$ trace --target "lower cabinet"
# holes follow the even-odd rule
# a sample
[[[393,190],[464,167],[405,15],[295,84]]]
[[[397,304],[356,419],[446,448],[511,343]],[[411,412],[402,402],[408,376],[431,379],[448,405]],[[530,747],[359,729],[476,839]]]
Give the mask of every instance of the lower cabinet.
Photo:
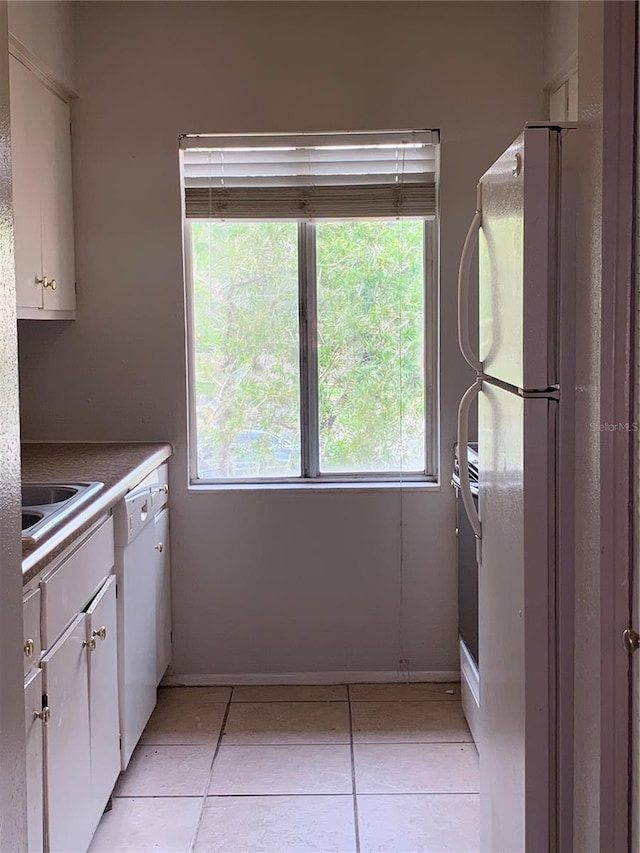
[[[45,781],[47,846],[50,853],[74,853],[88,849],[92,836],[91,764],[88,689],[88,647],[86,643],[85,615],[81,613],[42,660],[45,705],[49,710],[49,719],[45,727]]]
[[[44,828],[43,805],[44,801],[43,780],[43,758],[44,722],[47,718],[47,712],[43,712],[43,701],[42,671],[36,668],[26,677],[24,686],[27,784],[27,840],[29,853],[40,853],[44,846],[43,832]]]
[[[89,721],[91,754],[92,834],[96,829],[120,772],[120,743],[118,696],[117,617],[116,610],[116,578],[112,575],[87,610],[86,631],[89,653],[88,663],[89,697]]]
[[[87,850],[119,773],[119,747],[115,577],[111,576],[84,612],[78,616],[42,660],[44,700],[48,713],[44,742],[45,760],[44,764],[47,848],[51,853],[74,853]]]

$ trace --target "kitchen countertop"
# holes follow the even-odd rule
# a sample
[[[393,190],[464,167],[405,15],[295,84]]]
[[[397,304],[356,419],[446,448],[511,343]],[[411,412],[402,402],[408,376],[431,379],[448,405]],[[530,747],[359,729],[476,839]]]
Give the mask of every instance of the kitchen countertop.
[[[61,483],[100,481],[105,484],[98,493],[67,517],[62,524],[54,528],[36,543],[23,542],[23,584],[27,583],[70,545],[80,535],[89,528],[124,495],[173,454],[173,449],[169,443],[57,443],[26,442],[22,444],[22,482]]]

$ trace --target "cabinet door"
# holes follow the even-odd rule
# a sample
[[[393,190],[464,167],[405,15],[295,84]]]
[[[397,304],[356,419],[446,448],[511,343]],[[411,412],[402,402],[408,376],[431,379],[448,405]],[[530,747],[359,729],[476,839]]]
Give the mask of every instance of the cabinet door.
[[[10,74],[10,101],[13,201],[15,240],[15,260],[17,303],[19,307],[40,309],[43,305],[43,289],[39,281],[42,275],[41,204],[42,164],[46,134],[45,119],[40,113],[40,91],[43,87],[33,73],[11,55],[9,64]]]
[[[170,569],[169,516],[169,510],[165,509],[154,518],[157,557],[156,564],[156,645],[157,668],[156,679],[159,684],[171,661],[172,654],[171,633],[171,592]]]
[[[47,130],[44,152],[41,193],[42,199],[42,272],[49,280],[54,279],[57,286],[43,289],[43,304],[45,309],[73,311],[76,307],[72,191],[70,106],[44,86],[40,86],[39,101],[42,120]]]
[[[91,755],[92,829],[96,828],[111,794],[120,771],[117,635],[116,590],[116,579],[113,575],[107,581],[87,610],[86,626],[89,655],[89,708]]]
[[[27,848],[30,853],[40,853],[44,847],[43,834],[43,803],[44,799],[43,782],[43,696],[42,671],[38,669],[31,673],[25,681],[24,693],[25,705],[26,761],[27,797]]]
[[[78,616],[42,661],[46,702],[50,710],[50,719],[45,728],[45,779],[48,849],[50,853],[74,853],[87,850],[92,836],[91,811],[91,781],[88,677],[85,614]]]

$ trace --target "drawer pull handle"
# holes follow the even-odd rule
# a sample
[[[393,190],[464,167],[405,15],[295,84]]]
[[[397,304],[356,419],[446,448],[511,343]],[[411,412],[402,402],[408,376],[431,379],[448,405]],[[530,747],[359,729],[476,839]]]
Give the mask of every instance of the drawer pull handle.
[[[24,644],[24,653],[26,657],[30,657],[34,654],[35,648],[35,643],[33,639],[27,639]]]
[[[96,642],[95,637],[91,637],[88,641],[83,641],[83,648],[86,647],[91,651],[95,651],[96,647]]]
[[[49,707],[45,706],[41,712],[34,712],[34,720],[41,719],[45,724],[49,723],[50,719],[50,711]]]
[[[162,553],[164,549],[164,546],[162,542],[159,542],[159,543],[155,545],[155,548],[158,552]]]
[[[107,631],[106,626],[103,626],[99,629],[93,631],[92,636],[94,638],[98,638],[103,641],[107,639]]]

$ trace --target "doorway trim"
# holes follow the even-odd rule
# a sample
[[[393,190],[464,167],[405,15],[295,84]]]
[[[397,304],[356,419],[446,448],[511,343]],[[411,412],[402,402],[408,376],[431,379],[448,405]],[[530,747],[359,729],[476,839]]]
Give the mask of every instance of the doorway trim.
[[[622,632],[631,624],[632,554],[632,526],[634,417],[634,309],[635,167],[637,2],[604,2],[603,54],[602,171],[602,243],[600,387],[600,653],[600,851],[621,851],[630,849],[629,771],[630,767],[630,704],[627,700],[630,684],[630,659],[622,644]]]

